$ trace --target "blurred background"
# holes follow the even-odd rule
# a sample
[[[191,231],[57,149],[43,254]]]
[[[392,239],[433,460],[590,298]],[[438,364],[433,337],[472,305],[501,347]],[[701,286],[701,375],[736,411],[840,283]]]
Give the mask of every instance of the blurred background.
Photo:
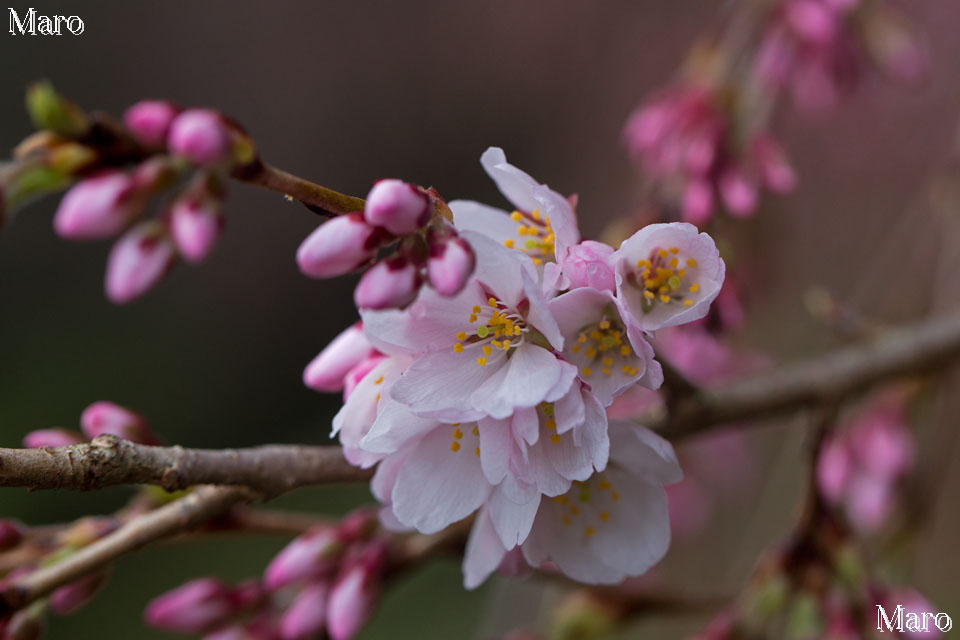
[[[717,19],[716,3],[672,0],[408,2],[120,2],[43,2],[38,13],[80,15],[87,26],[81,37],[1,36],[0,145],[8,150],[32,130],[23,108],[23,88],[42,77],[83,106],[117,114],[141,97],[219,108],[247,126],[265,158],[279,167],[347,193],[363,196],[378,177],[396,177],[436,187],[443,196],[505,204],[480,167],[479,156],[488,145],[503,146],[510,161],[563,193],[579,193],[581,228],[589,238],[618,216],[632,214],[639,201],[638,180],[619,139],[624,120],[645,94],[668,82],[693,40]],[[125,308],[109,304],[101,291],[108,244],[66,244],[51,232],[54,197],[29,207],[0,236],[0,446],[15,447],[29,430],[49,426],[77,427],[80,412],[93,401],[108,399],[142,412],[169,443],[200,447],[248,446],[267,442],[325,443],[340,398],[313,393],[299,380],[305,363],[356,316],[350,299],[354,280],[312,281],[297,272],[294,249],[321,219],[274,193],[234,184],[227,205],[227,234],[210,261],[197,268],[181,266],[156,290]],[[905,91],[873,77],[840,109],[811,120],[787,111],[776,123],[801,179],[795,195],[764,199],[762,214],[738,231],[737,238],[754,257],[745,345],[785,360],[825,350],[838,339],[805,312],[803,294],[816,285],[878,321],[904,321],[952,306],[960,297],[954,274],[960,263],[960,216],[936,209],[923,194],[931,179],[949,165],[960,111],[960,5],[950,0],[928,0],[900,4],[931,42],[934,74],[922,89]],[[661,571],[679,593],[733,594],[762,551],[789,531],[802,496],[805,432],[800,418],[749,432],[750,479],[713,505],[697,539],[679,539]],[[159,638],[139,622],[148,599],[198,574],[238,579],[257,574],[285,540],[266,537],[151,548],[120,563],[106,594],[71,618],[53,619],[52,638]],[[362,639],[487,637],[517,624],[534,625],[550,596],[536,584],[494,579],[477,593],[465,593],[456,562],[437,562],[395,587]],[[960,487],[960,464],[943,476],[937,507],[908,563],[912,580],[942,611],[960,615],[960,556],[954,552],[960,520],[951,497]],[[124,503],[126,490],[76,494],[2,491],[0,514],[40,525],[113,509]],[[297,492],[278,505],[337,514],[372,499],[363,486]],[[943,434],[940,425],[954,426],[956,398],[942,393],[923,417],[922,433]],[[703,624],[703,617],[642,622],[652,637],[676,637]],[[919,459],[944,447],[954,461],[953,437],[922,439]]]

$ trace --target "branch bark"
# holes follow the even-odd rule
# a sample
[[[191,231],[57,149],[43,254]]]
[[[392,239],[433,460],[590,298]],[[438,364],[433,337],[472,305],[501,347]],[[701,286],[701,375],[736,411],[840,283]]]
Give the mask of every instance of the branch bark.
[[[159,485],[170,492],[201,484],[236,485],[272,495],[309,485],[368,480],[373,472],[354,467],[346,461],[340,448],[332,446],[270,445],[245,449],[207,450],[140,445],[106,434],[89,443],[65,447],[32,449],[0,449],[0,487],[26,487],[32,490],[55,489],[90,490],[119,485],[136,484]]]
[[[642,423],[672,440],[688,437],[721,424],[774,417],[789,411],[810,406],[835,404],[888,380],[932,372],[960,361],[960,309],[951,313],[879,333],[869,341],[842,348],[828,354],[745,378],[725,386],[712,389],[701,389],[678,400],[668,413],[644,417]]]
[[[153,542],[199,525],[220,514],[237,504],[251,502],[261,498],[259,494],[244,487],[223,487],[203,486],[181,499],[135,518],[116,531],[94,542],[55,564],[38,569],[12,582],[0,591],[0,617],[19,609],[84,576],[111,563],[122,556]]]
[[[297,200],[316,213],[330,216],[334,216],[363,210],[365,202],[363,199],[343,194],[336,191],[302,178],[263,162],[258,159],[252,164],[236,168],[231,174],[235,179],[285,194]]]

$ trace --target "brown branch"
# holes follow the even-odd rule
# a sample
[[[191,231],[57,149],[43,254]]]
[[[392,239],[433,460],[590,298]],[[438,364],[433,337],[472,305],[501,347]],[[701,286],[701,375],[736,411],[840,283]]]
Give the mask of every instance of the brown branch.
[[[677,401],[671,412],[644,417],[640,422],[673,440],[690,436],[721,424],[775,417],[789,411],[814,405],[838,403],[878,384],[892,379],[928,373],[948,366],[960,360],[960,310],[880,333],[867,342],[846,347],[825,355],[748,377],[725,386],[712,389],[702,389]]]
[[[299,201],[316,213],[333,216],[363,210],[365,203],[363,199],[343,194],[294,175],[258,160],[249,165],[238,167],[231,174],[235,179],[285,194]]]
[[[111,563],[122,556],[148,544],[196,526],[224,512],[234,505],[257,500],[260,496],[247,488],[203,486],[181,499],[135,518],[117,530],[83,548],[56,564],[38,569],[12,582],[0,591],[0,616],[21,608],[49,594],[53,591]]]
[[[207,450],[139,445],[108,435],[97,437],[92,443],[54,448],[30,449],[0,449],[0,487],[26,487],[34,490],[47,489],[88,490],[126,484],[153,484],[172,491],[202,484],[239,485],[271,495],[309,485],[368,480],[372,471],[355,468],[345,460],[339,447],[272,445],[243,449]]]

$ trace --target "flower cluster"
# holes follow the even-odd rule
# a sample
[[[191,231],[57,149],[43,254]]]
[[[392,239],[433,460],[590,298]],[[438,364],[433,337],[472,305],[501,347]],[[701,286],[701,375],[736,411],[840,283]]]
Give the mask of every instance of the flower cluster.
[[[323,223],[303,241],[297,252],[297,261],[303,274],[317,278],[338,276],[372,264],[362,277],[355,291],[355,304],[362,309],[382,309],[404,307],[413,301],[425,280],[440,295],[450,297],[460,292],[473,270],[475,260],[473,250],[449,222],[450,210],[435,192],[395,179],[386,179],[376,183],[367,197],[363,211],[335,217]],[[387,255],[377,255],[382,249]]]
[[[516,568],[521,559],[533,567],[554,566],[568,576],[587,583],[613,583],[645,572],[664,555],[670,539],[664,486],[680,479],[681,473],[671,446],[652,432],[631,424],[608,420],[606,410],[616,396],[636,385],[656,390],[664,379],[648,339],[659,329],[695,321],[706,315],[724,280],[724,265],[711,238],[687,223],[649,225],[616,248],[581,239],[572,202],[508,163],[501,149],[490,148],[481,158],[482,165],[514,208],[510,212],[469,201],[450,202],[455,230],[474,249],[476,268],[455,296],[424,288],[405,309],[361,309],[362,323],[346,330],[306,368],[304,380],[311,387],[327,391],[344,390],[345,403],[333,422],[349,460],[360,466],[378,465],[371,489],[384,506],[380,517],[387,527],[433,533],[469,516],[475,517],[464,560],[465,584],[473,588],[500,566]]]
[[[842,509],[850,522],[857,530],[866,533],[874,532],[888,522],[896,504],[898,485],[913,466],[915,449],[913,436],[906,418],[902,397],[886,396],[875,400],[873,404],[854,417],[844,430],[830,436],[825,442],[817,461],[817,473],[818,487],[825,500],[832,506]]]

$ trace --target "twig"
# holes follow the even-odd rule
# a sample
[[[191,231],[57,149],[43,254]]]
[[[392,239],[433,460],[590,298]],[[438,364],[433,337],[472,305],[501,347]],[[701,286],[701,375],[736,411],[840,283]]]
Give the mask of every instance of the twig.
[[[188,496],[133,519],[118,530],[92,543],[54,565],[38,569],[14,581],[0,591],[0,616],[21,608],[49,594],[53,591],[113,562],[120,557],[150,543],[194,527],[225,511],[236,504],[254,501],[261,496],[244,487],[220,487],[204,486],[197,489]]]
[[[364,200],[343,194],[294,175],[258,160],[248,165],[239,167],[230,174],[238,180],[288,195],[302,203],[314,212],[332,216],[364,210]]]
[[[345,460],[339,447],[272,445],[244,449],[206,450],[139,445],[106,434],[89,443],[65,447],[32,449],[0,449],[0,487],[26,487],[33,490],[48,489],[88,490],[127,484],[153,484],[172,491],[202,484],[235,485],[274,494],[309,485],[368,480],[372,471],[355,468]]]
[[[772,417],[795,409],[814,405],[838,403],[886,380],[927,373],[950,365],[960,359],[960,310],[948,314],[882,332],[868,342],[846,347],[825,355],[746,378],[719,388],[703,389],[678,401],[670,412],[650,415],[641,419],[642,423],[672,440],[690,436],[721,424]]]

